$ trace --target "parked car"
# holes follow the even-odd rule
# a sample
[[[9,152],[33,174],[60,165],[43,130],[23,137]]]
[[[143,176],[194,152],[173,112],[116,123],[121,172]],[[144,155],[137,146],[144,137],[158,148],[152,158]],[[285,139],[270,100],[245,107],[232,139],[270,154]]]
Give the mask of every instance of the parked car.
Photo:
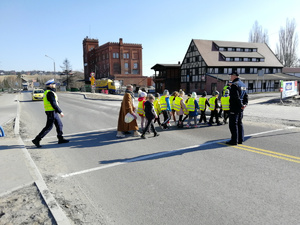
[[[32,93],[32,101],[39,100],[43,100],[44,94],[44,90],[42,89],[34,89]]]

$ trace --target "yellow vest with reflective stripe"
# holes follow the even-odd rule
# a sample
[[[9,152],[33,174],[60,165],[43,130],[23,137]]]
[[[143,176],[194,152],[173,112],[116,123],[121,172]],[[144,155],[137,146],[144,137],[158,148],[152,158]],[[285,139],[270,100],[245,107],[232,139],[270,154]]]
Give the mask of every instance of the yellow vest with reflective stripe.
[[[160,99],[158,98],[156,98],[153,104],[154,104],[154,107],[155,111],[157,114],[158,116],[161,112],[160,103]]]
[[[174,103],[173,101],[174,110],[176,111],[180,111],[181,107],[181,100],[184,98],[180,97],[176,97]]]
[[[167,105],[166,98],[168,96],[161,96],[160,100],[160,104],[161,110],[166,110],[167,109]]]
[[[55,111],[55,110],[52,106],[50,102],[48,101],[47,96],[48,92],[52,92],[53,93],[55,97],[56,103],[58,105],[57,97],[56,93],[50,90],[46,90],[44,93],[44,95],[43,99],[45,111]]]
[[[208,108],[212,111],[215,110],[215,103],[216,97],[211,97],[209,100],[210,107]]]
[[[174,108],[174,102],[175,96],[172,96],[168,99],[170,99],[170,102],[171,110],[175,109]]]
[[[229,102],[230,96],[226,96],[228,97],[221,97],[221,101],[222,109],[225,110],[229,110],[230,109],[229,104]]]
[[[201,111],[205,111],[206,107],[206,102],[207,98],[205,97],[200,97],[199,100],[199,107]]]
[[[189,99],[186,105],[187,106],[187,110],[190,111],[195,111],[195,101],[194,103],[195,99],[193,98],[189,98]]]
[[[138,108],[137,113],[141,116],[145,116],[144,106],[144,102],[147,100],[143,100],[138,103]]]

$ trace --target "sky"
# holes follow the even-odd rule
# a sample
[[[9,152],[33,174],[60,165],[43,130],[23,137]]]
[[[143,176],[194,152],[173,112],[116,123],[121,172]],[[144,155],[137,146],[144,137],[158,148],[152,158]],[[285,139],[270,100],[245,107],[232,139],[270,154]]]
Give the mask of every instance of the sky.
[[[143,50],[143,76],[152,76],[155,72],[150,68],[158,63],[167,64],[175,64],[182,61],[192,39],[198,39],[247,42],[253,25],[257,21],[260,26],[268,31],[270,48],[275,52],[279,29],[285,26],[287,19],[295,19],[297,27],[296,31],[299,36],[300,24],[300,0],[253,0],[249,1],[233,0],[153,0],[149,1],[145,0],[0,0],[0,70],[8,70],[23,71],[32,70],[53,71],[55,61],[56,71],[62,71],[63,61],[68,59],[74,71],[83,71],[83,52],[82,41],[86,37],[98,39],[100,45],[110,42],[118,42],[121,37],[124,43],[135,43],[142,44]]]

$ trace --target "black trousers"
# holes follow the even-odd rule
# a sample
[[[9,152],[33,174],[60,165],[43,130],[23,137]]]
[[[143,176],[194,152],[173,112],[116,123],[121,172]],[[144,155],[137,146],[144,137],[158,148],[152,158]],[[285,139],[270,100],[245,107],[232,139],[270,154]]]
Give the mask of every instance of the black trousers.
[[[244,130],[242,121],[243,117],[243,111],[239,112],[230,112],[229,117],[229,127],[231,134],[231,142],[236,143],[242,143],[244,140]]]
[[[227,118],[228,120],[230,111],[228,110],[223,110],[224,114],[223,112],[223,119],[224,123],[227,123]]]
[[[162,124],[162,125],[166,125],[167,123],[168,121],[169,123],[170,117],[170,112],[166,110],[164,110],[162,111],[164,119],[164,120]]]
[[[204,123],[208,122],[207,121],[205,113],[207,111],[204,110],[203,112],[201,109],[201,115],[200,116],[199,123],[201,123],[203,119]]]
[[[216,122],[217,124],[221,123],[219,121],[219,115],[217,110],[213,110],[212,112],[211,110],[211,116],[209,122],[209,123],[213,123],[213,119],[215,116]]]
[[[59,114],[54,111],[46,111],[47,119],[46,125],[38,135],[37,138],[41,139],[45,136],[52,130],[53,126],[54,125],[55,125],[57,133],[57,138],[62,137],[63,133],[62,128],[63,130],[63,125],[59,117]]]
[[[151,129],[154,133],[155,134],[158,132],[155,130],[154,123],[153,119],[147,119],[147,124],[142,133],[142,135],[146,135],[144,134],[148,131],[149,127],[150,125],[151,127]]]

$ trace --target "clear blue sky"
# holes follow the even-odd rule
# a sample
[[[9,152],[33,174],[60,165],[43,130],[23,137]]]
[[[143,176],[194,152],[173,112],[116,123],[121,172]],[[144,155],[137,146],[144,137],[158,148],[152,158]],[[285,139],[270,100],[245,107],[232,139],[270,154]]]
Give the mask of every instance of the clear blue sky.
[[[0,70],[40,70],[53,71],[53,61],[44,55],[54,58],[56,65],[56,70],[60,72],[65,58],[69,59],[73,70],[83,71],[83,60],[82,41],[87,36],[98,39],[100,45],[110,42],[118,42],[121,37],[125,43],[138,43],[143,45],[143,75],[149,76],[154,74],[150,68],[157,63],[176,63],[183,60],[191,39],[225,40],[230,41],[248,41],[249,33],[256,19],[263,28],[268,30],[271,48],[274,52],[278,38],[278,32],[281,26],[285,26],[287,17],[296,20],[298,34],[300,29],[300,0],[253,0],[249,1],[233,0],[185,0],[153,0],[149,1],[139,0],[17,0],[0,0],[0,7],[1,16],[0,23]]]

